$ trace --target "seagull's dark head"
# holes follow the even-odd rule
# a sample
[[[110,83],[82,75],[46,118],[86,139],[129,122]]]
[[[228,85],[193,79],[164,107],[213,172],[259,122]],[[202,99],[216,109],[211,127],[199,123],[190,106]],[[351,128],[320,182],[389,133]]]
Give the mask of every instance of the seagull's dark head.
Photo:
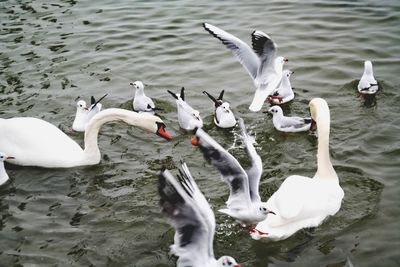
[[[80,110],[88,110],[86,103],[84,100],[79,100],[77,103],[77,109]]]

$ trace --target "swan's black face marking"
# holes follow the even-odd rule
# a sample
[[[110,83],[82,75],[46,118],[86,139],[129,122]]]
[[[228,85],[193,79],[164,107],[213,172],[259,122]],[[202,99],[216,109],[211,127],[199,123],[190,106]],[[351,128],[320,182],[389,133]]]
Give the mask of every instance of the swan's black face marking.
[[[156,134],[161,137],[165,138],[167,140],[171,140],[172,138],[170,134],[165,130],[166,126],[164,123],[160,122],[156,122],[157,128]]]

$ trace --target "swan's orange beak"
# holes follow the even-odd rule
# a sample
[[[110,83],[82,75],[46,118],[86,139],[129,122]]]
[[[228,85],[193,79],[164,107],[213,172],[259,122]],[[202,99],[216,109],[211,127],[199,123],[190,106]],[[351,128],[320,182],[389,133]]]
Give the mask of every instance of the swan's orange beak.
[[[195,146],[198,146],[199,144],[199,139],[196,135],[192,135],[191,140],[191,144]]]
[[[159,127],[156,133],[158,135],[166,139],[167,140],[171,140],[172,138],[172,136],[165,130],[165,126],[163,127]]]

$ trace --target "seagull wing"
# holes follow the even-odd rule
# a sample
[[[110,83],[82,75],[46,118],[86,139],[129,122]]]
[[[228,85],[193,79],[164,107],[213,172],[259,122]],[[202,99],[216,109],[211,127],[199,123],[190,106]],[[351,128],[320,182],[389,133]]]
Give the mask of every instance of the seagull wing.
[[[275,72],[273,64],[276,56],[277,48],[276,44],[274,42],[268,35],[261,31],[254,31],[252,34],[252,46],[254,51],[259,57],[261,62],[257,75],[261,77],[264,73],[268,75],[268,72]]]
[[[197,129],[196,136],[199,140],[198,145],[205,159],[209,161],[221,174],[225,182],[229,183],[230,191],[230,195],[227,203],[228,209],[246,209],[250,208],[251,204],[248,176],[236,159],[205,132],[201,129]]]
[[[229,33],[217,27],[207,23],[204,23],[203,26],[209,33],[218,39],[236,56],[239,61],[247,71],[252,78],[255,79],[260,65],[260,60],[257,55],[250,46],[245,43],[241,40]]]
[[[209,258],[209,237],[210,233],[208,225],[200,211],[198,205],[193,197],[194,193],[188,187],[188,185],[183,185],[176,180],[168,170],[165,170],[160,173],[159,184],[160,203],[163,212],[168,218],[170,224],[174,227],[175,231],[174,243],[171,247],[171,252],[179,257],[178,265],[187,266],[193,266],[200,262],[207,262]]]
[[[212,211],[208,202],[203,194],[202,194],[193,178],[185,162],[182,162],[181,169],[178,176],[182,186],[184,187],[186,191],[191,192],[192,197],[195,202],[197,206],[199,211],[203,217],[205,223],[207,224],[209,233],[208,234],[208,240],[209,244],[208,249],[209,249],[208,253],[210,257],[214,258],[213,245],[213,241],[215,230],[215,217],[213,211]]]
[[[239,124],[242,131],[242,136],[244,144],[245,142],[246,149],[251,161],[251,167],[246,170],[249,182],[249,187],[251,200],[253,203],[257,202],[261,202],[261,199],[259,195],[259,185],[262,173],[262,162],[261,158],[256,151],[253,145],[253,140],[248,134],[245,127],[243,119],[239,117]]]

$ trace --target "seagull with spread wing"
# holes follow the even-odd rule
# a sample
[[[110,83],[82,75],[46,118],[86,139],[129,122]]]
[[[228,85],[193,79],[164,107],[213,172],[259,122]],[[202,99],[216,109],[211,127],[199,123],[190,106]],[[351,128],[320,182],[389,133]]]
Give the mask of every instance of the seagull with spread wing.
[[[177,262],[177,267],[188,267],[186,266],[197,267],[203,266],[212,267],[241,267],[231,256],[223,256],[216,260],[214,256],[213,247],[213,243],[215,228],[215,219],[214,214],[204,196],[197,186],[186,164],[182,161],[182,167],[179,171],[178,182],[168,170],[163,170],[160,175],[159,182],[159,193],[161,198],[160,203],[163,212],[168,218],[170,223],[175,229],[174,243],[171,247],[171,252],[179,258]]]
[[[227,151],[205,132],[201,129],[197,129],[194,140],[192,138],[192,144],[198,146],[206,159],[220,172],[225,182],[229,184],[230,190],[230,195],[227,203],[227,208],[218,210],[228,215],[237,220],[240,224],[248,226],[250,232],[256,231],[253,224],[257,223],[266,219],[269,214],[274,214],[274,212],[267,209],[265,202],[261,202],[259,194],[259,184],[262,172],[262,162],[254,147],[252,138],[247,134],[243,120],[240,117],[239,122],[242,132],[242,138],[251,161],[251,166],[248,170],[244,170],[236,158]]]
[[[237,58],[252,78],[256,89],[255,94],[249,109],[254,112],[260,111],[266,99],[278,86],[282,78],[283,64],[289,60],[281,56],[277,57],[277,45],[268,35],[261,31],[256,30],[251,34],[252,40],[252,47],[233,35],[217,27],[207,23],[203,23],[203,27],[211,34],[222,42]]]

